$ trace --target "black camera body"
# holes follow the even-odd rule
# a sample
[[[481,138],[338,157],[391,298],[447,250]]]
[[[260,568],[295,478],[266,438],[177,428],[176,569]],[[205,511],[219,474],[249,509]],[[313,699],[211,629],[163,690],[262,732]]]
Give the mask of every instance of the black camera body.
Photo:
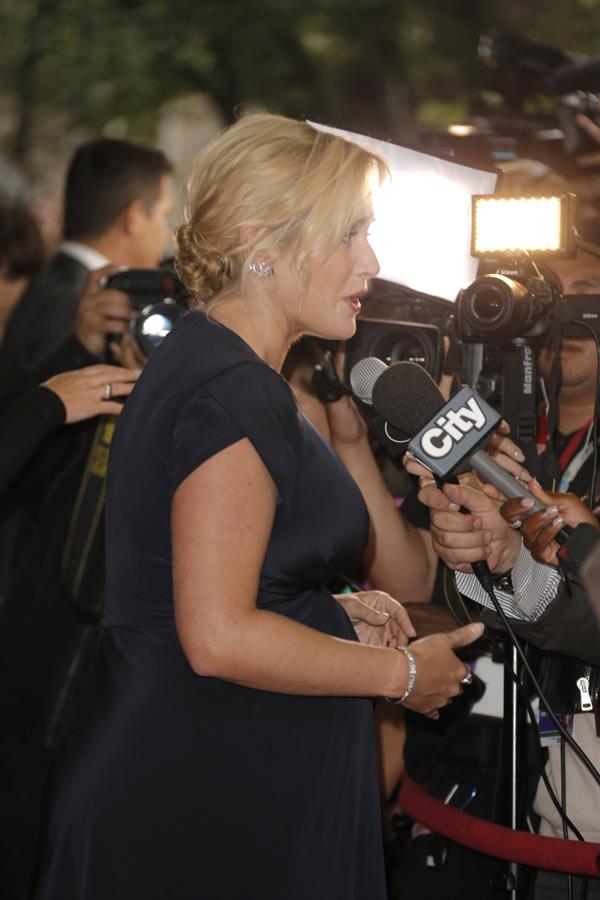
[[[137,315],[131,321],[131,332],[146,356],[150,356],[163,339],[170,331],[177,320],[187,312],[187,296],[183,285],[170,269],[133,269],[123,269],[106,280],[106,287],[122,291],[127,294]]]
[[[424,367],[434,380],[438,380],[446,363],[444,355],[444,336],[454,335],[455,304],[449,301],[416,292],[409,288],[381,279],[373,279],[364,303],[366,315],[358,317],[356,333],[347,343],[345,373],[346,379],[355,363],[366,357],[378,357],[387,364],[403,361],[412,361]],[[458,359],[454,359],[454,368],[458,368]]]
[[[595,294],[562,295],[557,278],[544,267],[543,272],[528,258],[526,264],[518,265],[518,261],[504,261],[496,272],[479,277],[460,293],[457,304],[457,335],[465,343],[503,344],[515,341],[537,345],[547,342],[548,336],[572,338],[590,338],[593,333],[600,338],[600,296]]]
[[[427,370],[435,381],[440,377],[443,358],[442,335],[439,327],[429,324],[401,321],[359,318],[355,335],[348,341],[346,349],[346,377],[358,360],[368,357],[377,357],[389,365],[401,361],[409,361],[417,363]]]
[[[546,335],[559,314],[561,296],[556,282],[544,277],[533,261],[528,258],[523,260],[516,259],[504,260],[494,273],[479,277],[460,293],[457,304],[458,335],[461,340],[473,343],[507,341],[518,339],[533,341]]]

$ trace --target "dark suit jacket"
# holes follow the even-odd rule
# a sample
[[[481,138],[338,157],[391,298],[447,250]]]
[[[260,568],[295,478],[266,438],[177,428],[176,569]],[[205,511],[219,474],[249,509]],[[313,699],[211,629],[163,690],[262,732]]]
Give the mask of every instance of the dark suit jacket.
[[[3,498],[0,507],[0,717],[6,730],[52,747],[69,719],[90,660],[97,629],[75,609],[62,574],[62,551],[98,420],[92,419],[48,433]],[[36,383],[58,372],[98,362],[71,336],[79,301],[88,273],[86,267],[65,254],[58,254],[47,268],[33,279],[10,319],[0,357],[0,409],[10,409],[17,397]],[[96,604],[103,585],[103,531],[101,527],[90,549],[88,592]]]
[[[88,276],[88,269],[81,263],[66,254],[58,253],[47,267],[33,277],[10,318],[0,352],[0,394],[4,395],[13,392],[24,368],[39,364],[67,338],[73,331],[79,301]]]

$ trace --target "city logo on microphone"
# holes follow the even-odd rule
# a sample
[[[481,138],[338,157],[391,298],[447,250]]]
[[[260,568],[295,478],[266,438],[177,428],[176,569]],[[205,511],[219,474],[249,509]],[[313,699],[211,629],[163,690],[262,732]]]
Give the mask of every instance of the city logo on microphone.
[[[408,449],[438,477],[444,478],[461,470],[473,452],[481,447],[496,429],[501,421],[501,416],[471,389],[466,386],[446,403],[409,443]]]
[[[486,425],[486,418],[475,397],[471,396],[464,406],[457,410],[451,409],[437,419],[435,426],[427,429],[422,436],[420,440],[421,445],[426,454],[435,458],[441,458],[447,456],[451,451],[454,445],[463,439],[466,434],[474,428],[480,431]]]

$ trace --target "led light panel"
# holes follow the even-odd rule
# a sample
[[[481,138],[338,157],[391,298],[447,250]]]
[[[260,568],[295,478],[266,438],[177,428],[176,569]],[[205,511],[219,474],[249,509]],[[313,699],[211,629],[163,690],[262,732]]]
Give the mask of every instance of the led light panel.
[[[573,219],[575,206],[575,195],[566,193],[561,195],[540,197],[496,196],[473,196],[473,235],[472,252],[474,256],[485,256],[504,255],[518,251],[525,251],[535,255],[562,256],[572,254],[574,247]]]

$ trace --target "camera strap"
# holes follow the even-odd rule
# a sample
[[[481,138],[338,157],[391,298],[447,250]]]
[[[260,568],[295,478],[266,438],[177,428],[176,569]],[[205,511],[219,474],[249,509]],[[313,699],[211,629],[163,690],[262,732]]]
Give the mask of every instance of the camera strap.
[[[62,560],[62,573],[76,606],[81,604],[79,594],[87,567],[103,517],[106,489],[106,480],[109,452],[115,427],[116,420],[115,416],[100,416],[73,511]],[[83,611],[95,615],[100,614],[95,597],[90,604],[83,602]]]
[[[593,425],[593,420],[591,420],[571,435],[566,445],[560,454],[559,459],[560,478],[557,490],[563,492],[567,490],[593,451],[591,440]],[[545,409],[540,416],[538,435],[538,443],[544,447],[549,443],[549,428],[547,415]]]
[[[542,486],[551,491],[555,491],[561,476],[561,464],[554,449],[552,437],[556,432],[558,421],[558,395],[561,377],[560,354],[555,352],[548,383],[547,400],[547,408],[543,412],[546,430],[545,440],[540,440],[540,431],[538,425],[538,444],[542,447],[533,469],[533,473]]]
[[[525,465],[531,470],[537,458],[536,434],[537,428],[537,407],[535,393],[535,354],[531,346],[526,344],[508,348],[503,355],[503,382],[502,415],[509,425],[511,435],[525,455]]]

